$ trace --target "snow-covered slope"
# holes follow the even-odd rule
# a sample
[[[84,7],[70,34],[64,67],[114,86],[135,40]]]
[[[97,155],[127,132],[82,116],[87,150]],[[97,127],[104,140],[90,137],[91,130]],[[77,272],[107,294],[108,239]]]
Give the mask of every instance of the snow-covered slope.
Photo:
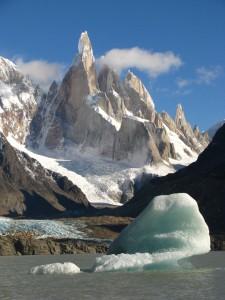
[[[38,161],[43,167],[67,177],[82,190],[88,200],[93,206],[100,207],[119,205],[131,198],[132,198],[134,190],[134,184],[137,179],[144,174],[150,174],[153,176],[162,176],[175,171],[174,167],[166,162],[153,165],[148,165],[141,167],[135,167],[125,162],[118,162],[105,158],[100,157],[93,154],[84,154],[72,148],[68,148],[63,152],[59,150],[57,151],[50,151],[46,149],[40,151],[28,149],[24,146],[15,141],[11,136],[7,139],[13,147],[27,154]]]
[[[0,57],[0,128],[3,133],[7,136],[9,133],[13,134],[14,138],[20,142],[24,142],[26,137],[29,132],[29,126],[37,107],[37,102],[39,102],[42,95],[41,90],[37,87],[27,78],[20,72],[15,64],[9,60],[2,57]]]

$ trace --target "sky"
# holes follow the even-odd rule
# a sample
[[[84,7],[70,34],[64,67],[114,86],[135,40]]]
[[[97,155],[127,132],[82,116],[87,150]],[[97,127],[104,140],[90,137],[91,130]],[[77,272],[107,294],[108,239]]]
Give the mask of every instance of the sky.
[[[119,0],[108,1],[96,0],[75,1],[71,0],[40,0],[36,1],[24,0],[0,0],[0,55],[14,60],[25,74],[27,74],[41,85],[46,88],[53,79],[59,80],[63,75],[71,63],[77,51],[77,45],[81,32],[87,30],[91,40],[96,60],[99,65],[107,63],[123,76],[129,68],[141,79],[153,98],[158,111],[166,111],[174,117],[177,104],[182,103],[187,117],[192,125],[198,124],[201,130],[205,130],[219,121],[225,119],[225,0],[141,0],[137,1]]]

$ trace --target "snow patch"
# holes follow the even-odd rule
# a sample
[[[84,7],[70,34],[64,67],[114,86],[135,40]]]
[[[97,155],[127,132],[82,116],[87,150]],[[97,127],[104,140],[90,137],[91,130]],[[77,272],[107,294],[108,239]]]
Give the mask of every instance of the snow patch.
[[[96,106],[95,105],[94,110],[99,114],[108,122],[113,126],[115,127],[118,132],[121,126],[121,122],[118,121],[112,117],[107,114],[103,109],[98,106]]]
[[[17,95],[13,92],[12,87],[6,84],[1,81],[0,82],[0,95],[1,101],[0,105],[1,105],[3,110],[10,110],[13,106],[17,106],[17,108],[23,109],[23,106]]]
[[[169,161],[174,165],[180,164],[184,166],[187,165],[188,165],[196,160],[198,156],[196,152],[195,152],[182,141],[175,132],[171,131],[164,123],[163,125],[169,137],[170,143],[172,143],[174,146],[176,154],[179,154],[177,155],[181,158],[175,159],[170,158]],[[187,154],[189,153],[190,155]]]
[[[135,120],[142,123],[148,122],[149,124],[149,121],[150,120],[139,117],[135,116],[132,112],[126,109],[125,110],[125,114],[124,116],[131,119]]]

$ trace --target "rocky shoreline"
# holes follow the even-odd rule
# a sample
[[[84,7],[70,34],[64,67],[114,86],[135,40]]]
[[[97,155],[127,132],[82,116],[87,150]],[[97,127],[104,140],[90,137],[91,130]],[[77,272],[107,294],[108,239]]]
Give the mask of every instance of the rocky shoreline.
[[[28,234],[20,234],[12,236],[10,235],[4,236],[0,236],[0,256],[30,255],[56,255],[67,254],[98,253],[106,253],[109,246],[109,242],[105,241],[85,240],[76,239],[64,238],[59,239],[51,237],[45,238],[38,238]]]
[[[109,247],[110,241],[102,240],[101,239],[97,240],[92,239],[88,240],[65,238],[55,238],[51,237],[43,238],[38,238],[33,235],[29,233],[21,233],[14,235],[4,235],[0,236],[0,256],[6,256],[29,255],[56,255],[67,254],[98,253],[105,254]],[[225,251],[225,235],[212,235],[211,238],[211,251]]]

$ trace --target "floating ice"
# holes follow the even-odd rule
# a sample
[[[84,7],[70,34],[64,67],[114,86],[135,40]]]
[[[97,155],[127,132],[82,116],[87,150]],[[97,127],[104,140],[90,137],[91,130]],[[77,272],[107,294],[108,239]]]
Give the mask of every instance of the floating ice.
[[[30,273],[35,275],[38,274],[44,274],[42,275],[51,274],[73,274],[80,273],[80,268],[75,264],[71,262],[66,262],[62,263],[55,263],[37,266],[33,267],[30,271]]]
[[[205,222],[203,217],[199,211],[198,206],[195,200],[186,193],[155,197],[147,207],[129,226],[125,228],[119,236],[111,245],[109,251],[109,255],[103,256],[96,259],[96,263],[94,267],[94,271],[109,271],[125,269],[135,269],[141,270],[145,269],[173,267],[179,265],[178,260],[194,255],[206,253],[210,250],[210,240],[208,227]]]
[[[132,271],[155,270],[177,269],[181,267],[190,268],[190,264],[184,261],[178,262],[179,259],[184,258],[184,253],[180,251],[176,251],[172,252],[168,252],[149,254],[151,253],[144,253],[126,254],[122,253],[117,255],[113,254],[109,255],[105,255],[97,258],[93,269],[95,272],[116,271],[121,270]]]

